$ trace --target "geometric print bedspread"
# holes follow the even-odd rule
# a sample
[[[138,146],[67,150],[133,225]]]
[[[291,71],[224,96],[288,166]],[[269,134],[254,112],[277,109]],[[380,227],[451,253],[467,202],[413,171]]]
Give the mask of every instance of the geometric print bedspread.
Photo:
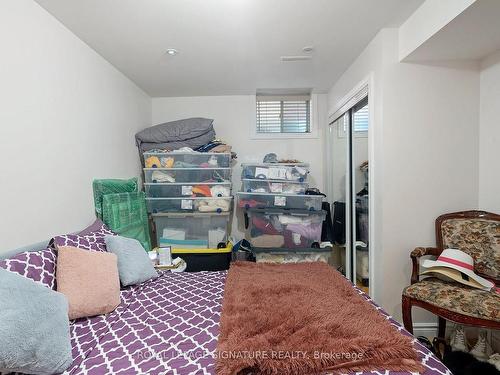
[[[164,272],[156,279],[121,291],[121,303],[117,309],[110,314],[74,321],[70,327],[71,331],[74,363],[64,374],[84,374],[92,375],[115,374],[188,375],[215,374],[213,355],[216,349],[226,272],[176,273]],[[450,371],[430,352],[415,339],[414,345],[421,357],[426,370],[424,375],[451,375]],[[405,334],[409,335],[399,323],[394,320],[372,301],[368,296],[358,289],[360,293],[394,325]],[[381,370],[356,374],[371,375],[390,375],[403,374]]]
[[[211,355],[216,349],[220,316],[226,272],[175,273],[165,272],[156,279],[122,291],[122,302],[117,309],[108,315],[75,321],[71,326],[71,331],[74,363],[64,374],[87,374],[91,375],[116,374],[166,374],[170,375],[213,374],[214,361]]]

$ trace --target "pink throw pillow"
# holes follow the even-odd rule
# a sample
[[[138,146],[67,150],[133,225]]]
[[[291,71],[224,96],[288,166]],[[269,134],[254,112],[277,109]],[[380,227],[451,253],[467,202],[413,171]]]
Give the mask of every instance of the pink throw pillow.
[[[111,253],[85,250],[69,246],[58,246],[57,267],[56,271],[57,291],[62,293],[67,297],[69,304],[69,319],[75,319],[83,317],[92,316],[109,313],[115,309],[120,303],[120,286],[117,262],[117,256]]]

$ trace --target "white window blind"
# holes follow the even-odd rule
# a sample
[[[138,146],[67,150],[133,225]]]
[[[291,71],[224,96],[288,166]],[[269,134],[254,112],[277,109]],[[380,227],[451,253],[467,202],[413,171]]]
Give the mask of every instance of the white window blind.
[[[311,128],[310,124],[311,118],[311,107],[310,96],[263,96],[257,95],[257,106],[256,110],[257,116],[257,133],[311,133]]]
[[[369,121],[368,104],[367,104],[362,107],[361,108],[356,110],[353,114],[353,126],[354,132],[366,132],[368,131]]]

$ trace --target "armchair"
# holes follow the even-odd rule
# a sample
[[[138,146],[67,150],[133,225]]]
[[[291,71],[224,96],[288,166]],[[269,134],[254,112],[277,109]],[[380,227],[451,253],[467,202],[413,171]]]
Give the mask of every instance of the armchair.
[[[444,249],[449,248],[460,249],[474,258],[474,272],[492,281],[498,286],[500,282],[500,215],[490,213],[482,211],[465,211],[442,215],[436,219],[435,226],[437,247],[418,247],[411,252],[412,267],[411,284],[402,291],[402,310],[404,327],[413,334],[412,317],[412,307],[417,306],[429,311],[438,316],[438,336],[444,338],[447,320],[462,324],[494,329],[500,329],[500,294],[494,291],[487,291],[471,288],[459,283],[445,281],[435,278],[419,279],[419,260],[424,255],[439,256]]]

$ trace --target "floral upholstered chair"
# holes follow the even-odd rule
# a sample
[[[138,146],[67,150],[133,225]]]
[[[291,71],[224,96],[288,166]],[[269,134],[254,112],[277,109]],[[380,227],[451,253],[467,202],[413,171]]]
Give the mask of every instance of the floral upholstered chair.
[[[434,278],[419,279],[419,258],[426,255],[439,256],[443,249],[452,248],[462,250],[474,258],[474,272],[492,281],[498,286],[500,282],[500,215],[490,213],[482,211],[464,211],[440,216],[436,220],[435,226],[437,247],[433,248],[427,248],[419,247],[412,251],[410,255],[413,265],[411,284],[403,290],[402,301],[402,309],[404,325],[409,332],[413,333],[411,312],[412,306],[417,306],[438,315],[439,328],[438,337],[444,337],[447,320],[462,324],[495,329],[500,329],[500,295],[498,291],[487,291],[476,289],[454,282],[449,282]]]

